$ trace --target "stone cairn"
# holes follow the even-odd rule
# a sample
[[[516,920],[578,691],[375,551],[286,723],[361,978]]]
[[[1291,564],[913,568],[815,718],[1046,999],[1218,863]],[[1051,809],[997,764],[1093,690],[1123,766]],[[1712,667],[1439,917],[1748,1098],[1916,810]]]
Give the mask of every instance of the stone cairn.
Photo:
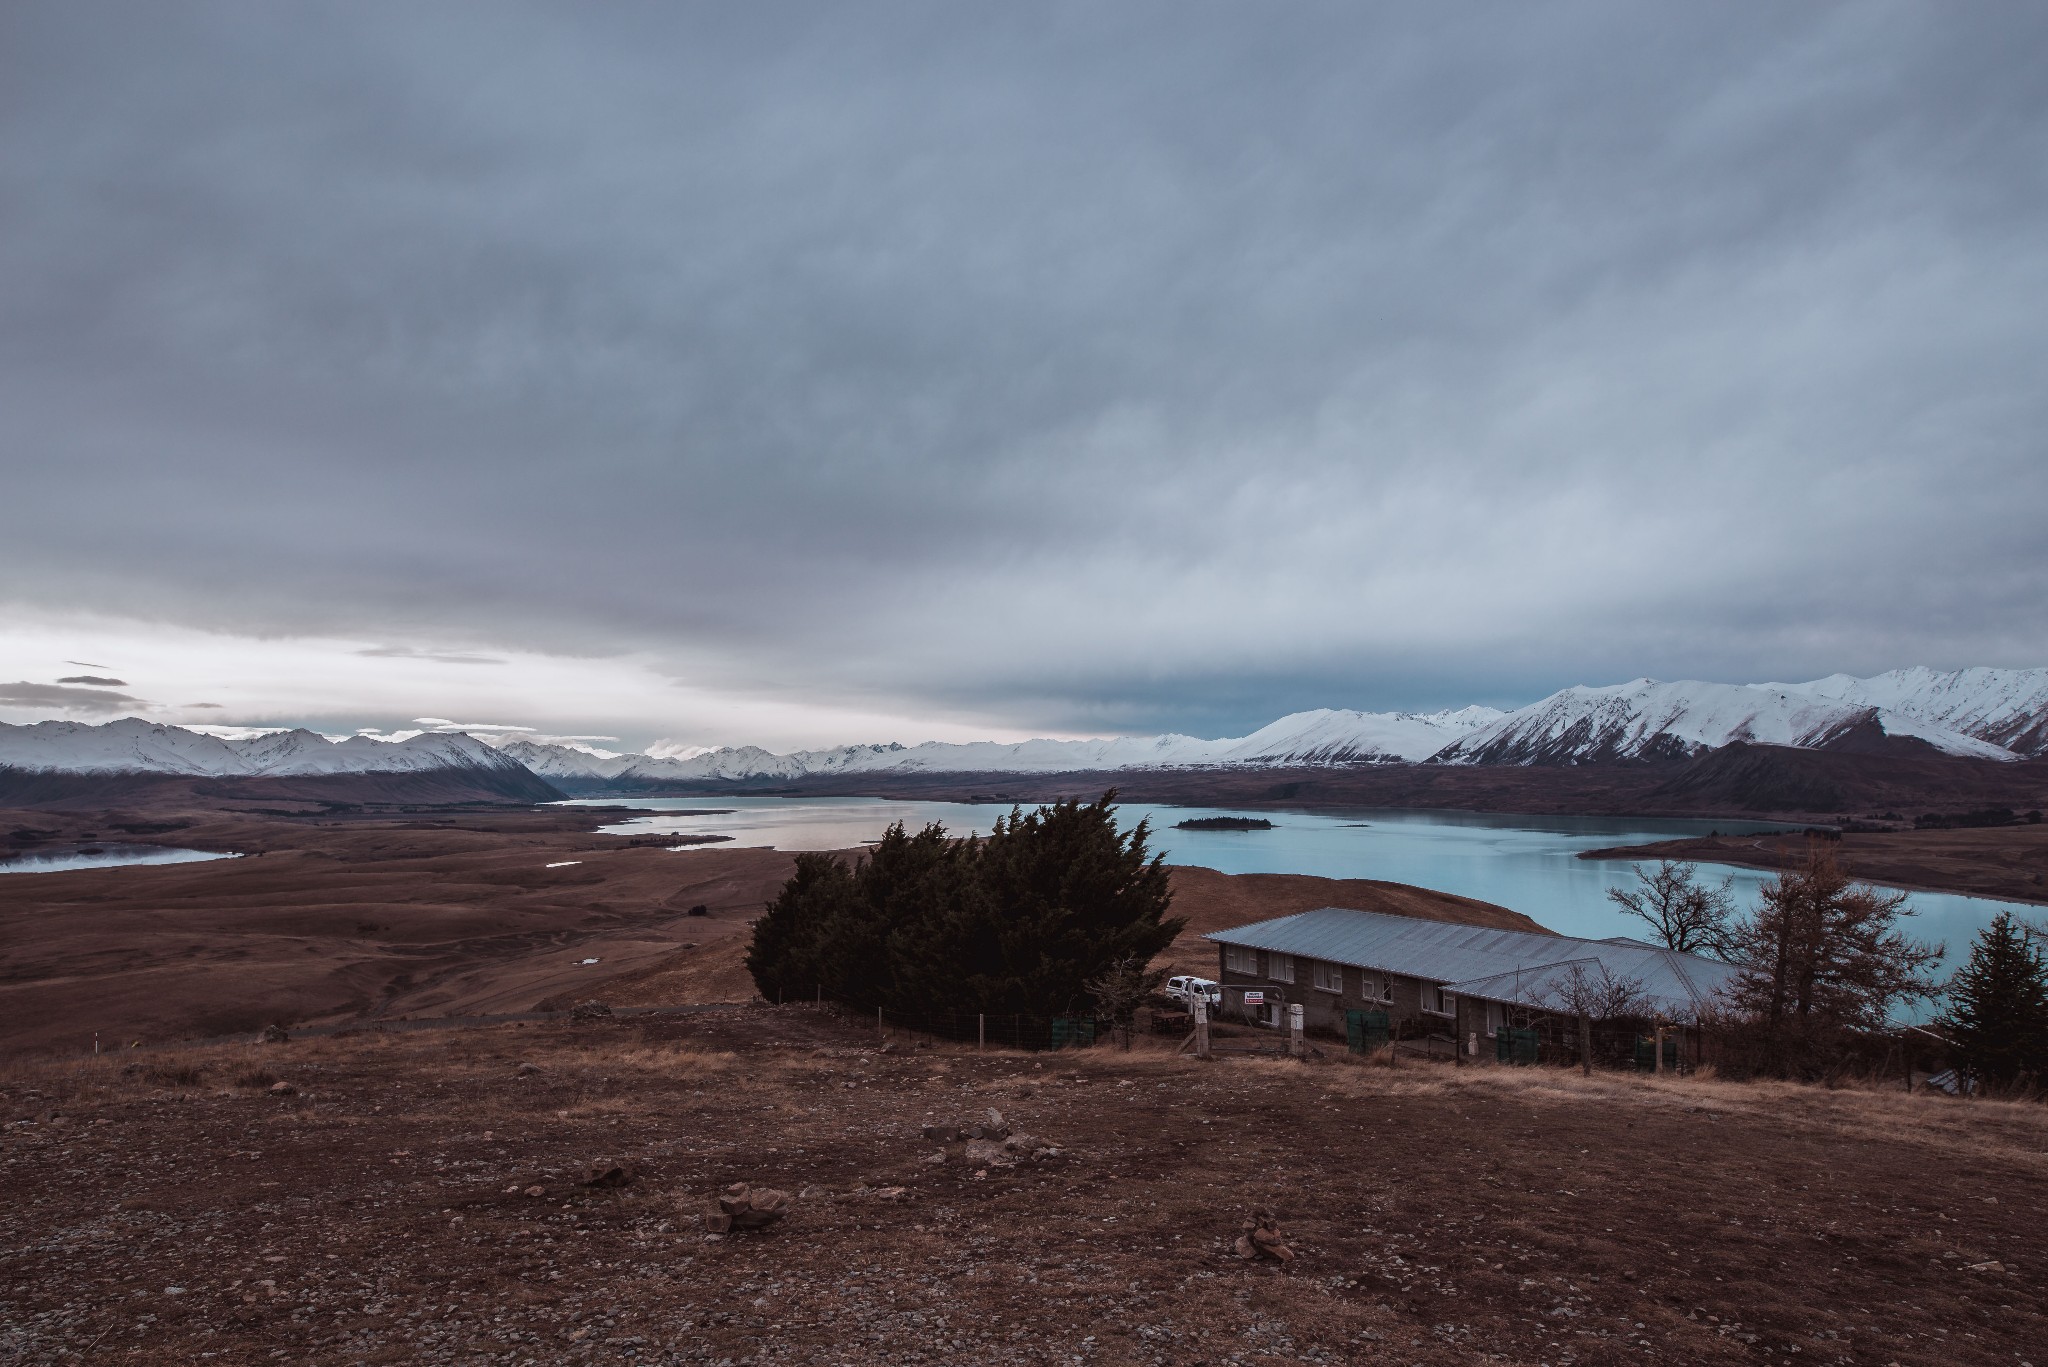
[[[964,1127],[940,1125],[926,1125],[921,1133],[927,1141],[940,1145],[964,1144],[961,1155],[967,1162],[981,1166],[1010,1166],[1018,1162],[1059,1156],[1061,1151],[1032,1135],[1013,1131],[999,1110],[989,1108],[982,1122]],[[942,1148],[930,1161],[945,1161],[946,1154]]]
[[[738,1230],[757,1230],[776,1222],[788,1214],[790,1199],[786,1192],[741,1182],[734,1184],[718,1195],[704,1217],[705,1230],[714,1234],[725,1234]]]
[[[1293,1261],[1295,1255],[1284,1241],[1274,1212],[1269,1207],[1256,1207],[1243,1223],[1242,1232],[1233,1245],[1238,1257],[1249,1260],[1270,1260],[1284,1263]]]

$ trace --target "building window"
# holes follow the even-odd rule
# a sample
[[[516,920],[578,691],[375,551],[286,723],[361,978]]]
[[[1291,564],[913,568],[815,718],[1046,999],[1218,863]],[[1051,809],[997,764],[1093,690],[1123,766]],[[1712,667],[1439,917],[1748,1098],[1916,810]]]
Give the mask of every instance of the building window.
[[[1361,995],[1364,999],[1391,1002],[1392,998],[1391,981],[1382,975],[1361,969]]]
[[[1257,958],[1256,951],[1250,948],[1232,944],[1225,947],[1225,967],[1230,971],[1257,976]]]
[[[1443,986],[1438,984],[1425,983],[1421,984],[1421,999],[1422,1009],[1426,1012],[1441,1015],[1455,1015],[1455,1001],[1453,996],[1445,991]]]
[[[1295,981],[1293,956],[1275,953],[1269,953],[1268,957],[1269,963],[1267,976],[1274,981],[1291,984]]]
[[[1313,971],[1313,986],[1317,989],[1331,992],[1340,993],[1344,990],[1343,975],[1343,966],[1334,963],[1316,962]]]

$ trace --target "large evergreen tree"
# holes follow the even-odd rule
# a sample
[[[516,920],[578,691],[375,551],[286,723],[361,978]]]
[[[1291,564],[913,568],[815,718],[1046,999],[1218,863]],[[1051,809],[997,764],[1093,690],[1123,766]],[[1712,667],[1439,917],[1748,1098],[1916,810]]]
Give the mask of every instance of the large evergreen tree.
[[[1147,825],[1119,830],[1111,792],[1091,804],[1072,800],[1001,818],[987,839],[953,840],[936,822],[913,836],[899,823],[851,869],[832,855],[807,855],[757,925],[747,964],[763,994],[802,997],[816,992],[862,1009],[880,1006],[911,1015],[991,1013],[1046,1016],[1090,1010],[1092,981],[1117,962],[1147,963],[1169,944],[1184,923],[1166,916],[1172,896],[1162,856],[1149,856]]]
[[[2002,912],[1976,937],[1969,960],[1954,975],[1948,989],[1951,1005],[1948,1022],[1966,1066],[1979,1077],[2005,1084],[2027,1077],[2048,1081],[2048,962],[2009,913]]]

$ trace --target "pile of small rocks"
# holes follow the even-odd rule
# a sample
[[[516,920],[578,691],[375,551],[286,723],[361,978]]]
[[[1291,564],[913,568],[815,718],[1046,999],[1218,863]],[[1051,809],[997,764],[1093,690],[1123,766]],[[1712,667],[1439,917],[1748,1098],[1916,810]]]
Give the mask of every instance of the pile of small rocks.
[[[964,1160],[979,1167],[1011,1166],[1021,1161],[1035,1161],[1060,1156],[1063,1151],[1031,1134],[1013,1131],[999,1110],[989,1108],[982,1122],[967,1126],[926,1125],[922,1132],[924,1138],[943,1147],[927,1158],[929,1162],[946,1162],[953,1146],[958,1145]]]

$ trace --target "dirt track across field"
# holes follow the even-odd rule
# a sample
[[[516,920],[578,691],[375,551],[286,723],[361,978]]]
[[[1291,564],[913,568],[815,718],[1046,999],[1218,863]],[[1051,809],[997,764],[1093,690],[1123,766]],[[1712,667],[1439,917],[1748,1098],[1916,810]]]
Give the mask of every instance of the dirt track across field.
[[[300,1041],[19,1066],[0,1074],[0,1202],[10,1235],[0,1253],[0,1362],[270,1364],[1260,1364],[2013,1364],[2041,1360],[2048,1257],[2048,1112],[2037,1106],[1879,1093],[1422,1064],[1390,1069],[1349,1060],[1200,1062],[1163,1051],[1028,1056],[890,1040],[828,1011],[788,1006],[594,1024]],[[794,1212],[768,1232],[708,1239],[698,1218],[711,1194],[740,1179],[792,1192]],[[1059,1153],[1008,1165],[921,1138],[923,1125],[980,1122],[990,1107]],[[1287,1268],[1241,1262],[1227,1248],[1253,1205],[1271,1206],[1297,1257]],[[577,1185],[592,1159],[628,1161],[638,1176],[620,1188]]]

